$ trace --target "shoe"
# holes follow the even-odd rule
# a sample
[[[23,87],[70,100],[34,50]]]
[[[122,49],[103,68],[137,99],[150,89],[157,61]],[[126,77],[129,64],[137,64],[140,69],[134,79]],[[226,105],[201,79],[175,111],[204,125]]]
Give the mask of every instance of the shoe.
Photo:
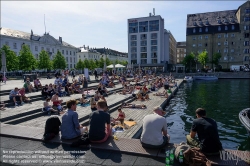
[[[17,102],[16,104],[15,102],[15,106],[18,106]]]
[[[21,105],[25,104],[26,103],[22,102]]]

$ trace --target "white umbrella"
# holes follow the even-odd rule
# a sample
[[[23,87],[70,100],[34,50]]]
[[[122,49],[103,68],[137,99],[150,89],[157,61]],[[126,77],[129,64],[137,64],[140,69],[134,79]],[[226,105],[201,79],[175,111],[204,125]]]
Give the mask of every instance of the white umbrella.
[[[124,68],[126,67],[120,64],[116,64],[115,67],[118,68]]]
[[[113,68],[113,67],[112,63],[111,65],[107,66],[107,68]]]

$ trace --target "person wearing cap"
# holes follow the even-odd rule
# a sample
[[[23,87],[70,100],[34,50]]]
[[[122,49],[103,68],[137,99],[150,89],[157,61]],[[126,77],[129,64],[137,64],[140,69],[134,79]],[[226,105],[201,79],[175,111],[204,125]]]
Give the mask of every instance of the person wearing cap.
[[[87,127],[83,127],[83,126],[79,124],[78,115],[78,114],[76,111],[77,105],[77,101],[75,100],[69,100],[66,104],[68,110],[62,117],[61,131],[62,139],[72,139],[77,137],[81,135],[86,131],[88,130]]]
[[[207,154],[212,153],[219,153],[220,150],[222,150],[222,145],[220,141],[218,132],[217,125],[216,121],[210,118],[206,117],[206,110],[202,108],[199,108],[195,111],[197,119],[194,120],[191,128],[190,135],[188,135],[186,136],[187,142],[189,145],[201,148],[201,151]],[[199,140],[196,139],[195,136],[197,133]]]
[[[167,131],[167,124],[166,120],[163,116],[165,113],[161,107],[155,107],[154,109],[154,113],[152,114],[146,115],[143,120],[143,130],[141,136],[141,143],[143,147],[148,148],[161,148],[163,147],[169,142],[170,138]]]

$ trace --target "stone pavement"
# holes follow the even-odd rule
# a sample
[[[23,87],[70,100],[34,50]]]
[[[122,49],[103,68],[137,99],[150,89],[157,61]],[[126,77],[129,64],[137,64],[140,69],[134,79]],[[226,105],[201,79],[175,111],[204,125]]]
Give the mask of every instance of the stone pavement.
[[[157,165],[161,166],[165,165],[165,158],[145,157],[137,155],[131,155],[119,152],[114,152],[105,150],[84,148],[84,147],[77,148],[73,148],[67,145],[62,144],[48,143],[43,143],[41,142],[22,139],[13,138],[9,138],[1,136],[0,139],[1,142],[0,147],[0,161],[1,161],[0,165],[25,165],[27,166],[34,165],[38,166],[43,165],[49,166],[50,165],[58,165],[77,166],[83,165],[87,166],[102,165],[113,165],[136,166]],[[17,152],[22,152],[23,153],[18,153],[12,154],[10,153]],[[8,162],[13,164],[3,164]]]
[[[21,80],[7,80],[6,84],[5,84],[2,82],[0,82],[0,89],[1,91],[6,90],[10,90],[15,88],[16,87],[20,88],[23,87],[24,83],[23,79]],[[39,78],[42,85],[48,84],[50,83],[54,84],[55,78],[56,77],[52,77],[52,79],[40,78]],[[90,76],[90,81],[96,80],[95,79],[95,77],[94,76]],[[70,82],[72,82],[72,78],[70,75],[69,78]],[[77,79],[78,79],[78,76],[74,77]],[[33,82],[32,83],[33,85]]]

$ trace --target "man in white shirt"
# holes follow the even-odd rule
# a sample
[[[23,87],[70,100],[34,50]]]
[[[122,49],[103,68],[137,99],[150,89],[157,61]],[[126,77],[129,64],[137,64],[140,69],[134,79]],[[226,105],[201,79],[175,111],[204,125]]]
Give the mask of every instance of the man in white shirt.
[[[141,137],[141,140],[140,138],[143,147],[148,148],[161,148],[165,146],[169,141],[170,140],[170,136],[167,133],[167,124],[166,120],[163,116],[165,113],[162,109],[161,107],[158,107],[154,108],[154,113],[152,114],[146,115],[143,120],[143,129]]]

